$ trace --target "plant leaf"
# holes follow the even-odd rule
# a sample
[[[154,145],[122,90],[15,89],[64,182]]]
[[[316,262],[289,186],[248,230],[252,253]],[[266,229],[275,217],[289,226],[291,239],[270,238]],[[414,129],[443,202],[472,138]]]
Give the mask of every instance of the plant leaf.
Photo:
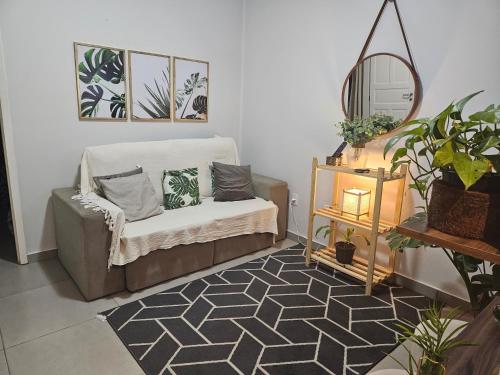
[[[125,104],[125,94],[121,94],[120,96],[116,95],[111,96],[111,101],[110,106],[111,116],[114,118],[124,118],[126,117]]]
[[[454,153],[451,142],[447,142],[436,151],[432,165],[436,167],[443,167],[453,163],[454,157]]]
[[[483,92],[485,90],[481,90],[471,94],[463,98],[454,104],[450,114],[450,117],[455,120],[462,120],[461,116],[464,106],[474,97],[479,94]]]
[[[92,85],[87,87],[86,91],[82,92],[81,98],[80,113],[82,117],[94,117],[97,111],[98,105],[102,98],[104,93],[103,88],[97,85]]]
[[[112,83],[119,83],[123,78],[123,51],[120,51],[118,55],[108,48],[100,48],[98,49],[92,48],[84,53],[84,62],[80,62],[79,67],[79,79],[83,82],[87,84],[91,83],[92,81],[97,82],[101,78]]]
[[[484,158],[479,158],[473,161],[468,154],[462,152],[458,152],[454,154],[453,166],[455,170],[464,184],[466,190],[479,180],[488,170],[489,164],[488,160]]]

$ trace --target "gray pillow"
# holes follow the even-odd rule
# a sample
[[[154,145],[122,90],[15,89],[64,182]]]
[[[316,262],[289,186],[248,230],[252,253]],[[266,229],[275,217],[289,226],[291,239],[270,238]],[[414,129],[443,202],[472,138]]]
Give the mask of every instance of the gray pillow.
[[[145,219],[162,213],[161,201],[157,196],[151,181],[146,173],[142,173],[129,176],[103,180],[101,182],[106,199],[114,203],[124,211],[126,220],[130,222]]]
[[[234,201],[251,199],[255,198],[251,175],[251,166],[244,166],[230,165],[217,162],[213,162],[214,180],[214,201]]]
[[[97,187],[95,193],[101,196],[104,196],[104,194],[101,183],[101,180],[107,180],[120,177],[125,177],[133,175],[142,173],[143,171],[142,167],[137,166],[137,168],[133,170],[114,174],[110,175],[101,176],[97,176],[93,177],[93,179]]]

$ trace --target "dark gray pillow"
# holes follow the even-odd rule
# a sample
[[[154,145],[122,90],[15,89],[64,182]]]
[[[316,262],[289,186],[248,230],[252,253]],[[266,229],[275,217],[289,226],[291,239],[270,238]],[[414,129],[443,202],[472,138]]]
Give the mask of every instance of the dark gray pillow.
[[[101,180],[102,187],[106,198],[121,208],[124,212],[126,220],[130,222],[145,219],[162,213],[161,201],[157,196],[151,181],[146,173],[142,173],[129,176],[113,178],[114,179]]]
[[[230,165],[217,162],[213,162],[214,182],[214,201],[234,201],[251,199],[255,198],[251,175],[251,166],[244,166]]]
[[[101,185],[101,180],[107,180],[120,177],[125,177],[142,173],[143,171],[142,167],[138,166],[136,169],[129,171],[103,176],[97,176],[93,177],[93,179],[97,187],[95,193],[101,196],[105,196]]]

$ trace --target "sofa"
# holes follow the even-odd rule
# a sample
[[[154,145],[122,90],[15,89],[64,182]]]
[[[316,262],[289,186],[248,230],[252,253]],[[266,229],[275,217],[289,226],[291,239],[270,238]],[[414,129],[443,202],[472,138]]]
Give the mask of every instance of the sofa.
[[[215,138],[127,143],[87,147],[82,158],[80,187],[91,184],[92,178],[105,172],[117,173],[125,165],[140,165],[149,176],[158,194],[162,194],[160,181],[161,169],[197,166],[200,171],[200,194],[203,190],[205,195],[199,208],[192,208],[192,227],[178,229],[186,233],[193,233],[193,239],[184,236],[177,245],[146,252],[123,264],[113,264],[109,266],[112,236],[107,215],[101,211],[87,205],[77,197],[78,189],[74,187],[53,189],[52,196],[58,254],[61,263],[73,279],[86,299],[92,300],[127,289],[132,292],[272,246],[274,242],[284,239],[286,234],[288,213],[288,187],[286,182],[256,174],[251,174],[256,199],[243,202],[220,202],[233,209],[240,207],[248,211],[253,206],[257,207],[265,201],[274,203],[277,208],[275,233],[263,232],[256,224],[254,232],[247,229],[239,235],[208,234],[209,241],[194,241],[198,232],[197,221],[203,220],[206,228],[213,228],[205,223],[213,219],[214,225],[227,223],[231,216],[222,222],[216,214],[218,202],[209,197],[210,163],[214,161],[239,165],[239,160],[235,142],[230,138]],[[163,214],[155,218],[148,218],[139,223],[126,223],[123,237],[134,224],[143,230],[157,226]],[[175,226],[177,216],[186,218],[186,208],[164,211],[169,225]],[[127,238],[121,237],[122,248]]]

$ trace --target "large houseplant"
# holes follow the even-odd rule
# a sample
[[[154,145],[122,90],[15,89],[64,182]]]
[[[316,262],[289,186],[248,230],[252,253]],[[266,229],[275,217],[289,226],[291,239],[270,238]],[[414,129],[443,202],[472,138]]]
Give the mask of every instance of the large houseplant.
[[[474,113],[465,120],[462,113],[465,106],[479,91],[451,104],[435,117],[413,120],[403,126],[412,128],[403,131],[390,139],[384,150],[384,156],[400,142],[405,142],[393,153],[391,173],[404,163],[414,165],[409,171],[412,182],[409,186],[420,194],[424,205],[417,207],[420,211],[408,221],[430,219],[429,224],[454,234],[469,234],[472,238],[482,231],[483,235],[494,241],[500,235],[491,230],[491,224],[500,219],[498,207],[498,195],[494,195],[498,182],[500,167],[500,106],[490,105],[485,110]],[[473,306],[477,308],[488,302],[494,294],[500,292],[500,265],[491,266],[481,260],[444,249],[446,254],[452,262],[464,280]],[[422,246],[421,242],[405,237],[394,231],[388,235],[389,244],[392,249]],[[458,228],[463,230],[458,233],[452,233]],[[463,222],[468,224],[465,228]]]
[[[345,141],[351,146],[348,156],[348,162],[350,167],[355,168],[364,168],[366,164],[366,155],[364,152],[365,145],[378,136],[385,134],[394,129],[399,125],[399,121],[393,120],[395,119],[391,116],[378,113],[364,118],[358,117],[354,117],[352,120],[347,118],[335,125],[341,130],[338,135],[342,136]]]

